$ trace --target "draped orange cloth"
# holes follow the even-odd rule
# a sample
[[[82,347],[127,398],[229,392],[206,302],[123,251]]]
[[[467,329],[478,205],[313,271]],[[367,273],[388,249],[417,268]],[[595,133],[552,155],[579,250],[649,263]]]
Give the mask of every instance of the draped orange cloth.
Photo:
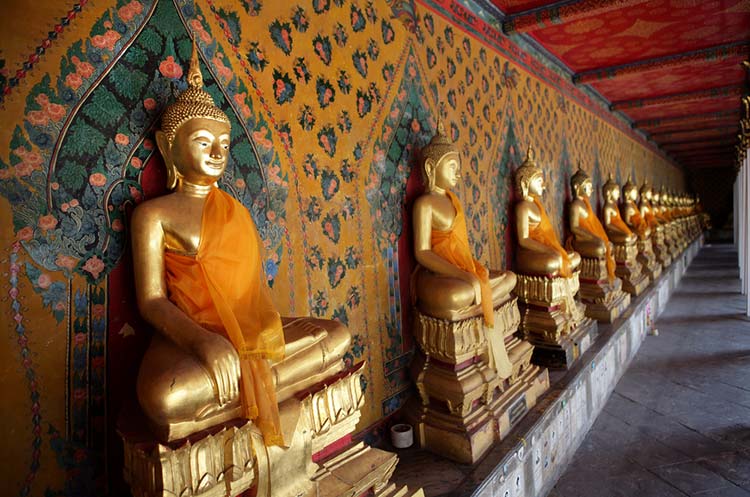
[[[530,230],[529,237],[530,238],[551,248],[560,254],[562,258],[562,262],[560,270],[560,275],[564,277],[568,277],[572,276],[571,263],[569,254],[561,245],[554,231],[553,227],[541,202],[537,196],[533,196],[533,200],[539,211],[540,215],[540,222],[536,227]]]
[[[452,227],[447,232],[433,229],[431,233],[431,246],[432,251],[452,264],[478,277],[480,281],[483,316],[485,323],[488,327],[494,327],[494,318],[492,294],[489,278],[489,271],[478,261],[473,258],[469,244],[465,216],[461,205],[456,196],[450,190],[446,192],[456,212]]]
[[[283,445],[276,395],[269,360],[279,361],[284,358],[284,338],[280,317],[272,302],[261,262],[261,243],[254,224],[247,210],[227,193],[215,188],[207,196],[203,211],[198,251],[194,257],[169,252],[165,253],[166,279],[169,300],[204,328],[228,338],[239,354],[241,373],[241,398],[246,417],[253,420],[262,432],[267,445]]]
[[[473,258],[469,244],[465,216],[461,205],[456,196],[451,191],[445,191],[456,213],[451,228],[445,231],[432,229],[431,234],[431,248],[432,252],[454,265],[474,275],[480,280],[481,302],[484,323],[486,328],[487,349],[489,366],[495,369],[501,378],[508,378],[512,373],[512,365],[505,347],[503,334],[494,329],[494,315],[492,290],[489,278],[489,271],[478,261]]]
[[[646,221],[651,228],[657,227],[659,223],[655,215],[654,215],[652,210],[650,210],[646,212],[645,216],[644,216]]]
[[[606,249],[606,261],[607,271],[610,282],[614,281],[616,264],[612,252],[609,240],[605,230],[601,223],[593,211],[589,200],[587,197],[583,197],[582,199],[587,209],[588,217],[579,219],[579,227],[587,231],[605,243]]]
[[[634,203],[633,206],[634,212],[631,217],[631,223],[638,234],[641,237],[645,236],[646,231],[649,227],[649,225],[645,219],[642,216],[637,206]]]
[[[627,235],[632,235],[632,231],[622,219],[620,215],[619,209],[616,205],[614,208],[614,212],[610,219],[610,224],[614,226],[620,230]]]

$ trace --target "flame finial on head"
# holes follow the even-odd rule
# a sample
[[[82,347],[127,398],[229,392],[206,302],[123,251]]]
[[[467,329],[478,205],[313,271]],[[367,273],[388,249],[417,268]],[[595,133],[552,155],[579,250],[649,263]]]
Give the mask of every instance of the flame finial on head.
[[[523,197],[528,196],[528,188],[531,181],[537,175],[543,176],[543,173],[537,164],[535,158],[535,154],[532,145],[530,144],[527,150],[525,158],[523,162],[515,172],[515,188],[517,193]]]
[[[619,191],[619,186],[614,180],[609,172],[607,181],[603,184],[602,189],[603,192],[606,198],[607,197],[614,191]]]
[[[200,61],[195,40],[193,40],[193,50],[187,77],[188,88],[177,96],[176,101],[166,108],[162,116],[161,128],[170,143],[174,140],[178,128],[187,121],[193,118],[204,118],[229,123],[228,117],[222,110],[215,106],[214,101],[210,94],[203,89],[203,79],[200,69]]]
[[[572,189],[577,195],[580,187],[587,182],[591,182],[591,178],[582,168],[580,162],[578,164],[578,168],[575,174],[570,178],[570,183]]]

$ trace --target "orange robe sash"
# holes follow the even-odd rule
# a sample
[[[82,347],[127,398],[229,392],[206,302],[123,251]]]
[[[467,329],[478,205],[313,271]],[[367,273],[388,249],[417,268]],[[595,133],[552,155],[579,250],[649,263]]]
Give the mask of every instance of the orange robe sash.
[[[562,262],[560,270],[560,275],[566,278],[572,276],[571,264],[570,257],[567,251],[563,248],[558,239],[543,205],[537,196],[533,196],[533,200],[539,211],[540,217],[540,221],[536,227],[530,230],[529,237],[530,238],[554,250],[562,256]]]
[[[658,220],[654,214],[652,209],[649,209],[644,215],[645,220],[652,229],[658,226],[659,224]]]
[[[610,282],[614,281],[616,264],[613,256],[610,242],[605,230],[601,223],[593,211],[589,199],[583,196],[582,200],[586,206],[588,215],[585,219],[581,218],[579,221],[579,226],[593,235],[605,243],[606,251],[606,264],[608,276]]]
[[[432,230],[431,235],[431,241],[432,251],[452,264],[478,277],[480,281],[483,316],[485,323],[488,327],[494,327],[494,318],[492,294],[489,278],[489,271],[478,261],[473,258],[469,244],[465,216],[461,205],[456,196],[451,191],[446,191],[456,213],[452,226],[448,231]]]
[[[269,360],[278,361],[284,358],[284,340],[281,320],[272,302],[261,260],[261,243],[254,224],[247,210],[228,194],[214,187],[207,197],[203,209],[199,247],[195,257],[169,252],[165,252],[166,280],[169,300],[204,328],[226,337],[239,353],[241,374],[240,389],[245,416],[253,420],[262,432],[267,445],[283,445],[276,395]]]
[[[610,219],[610,224],[620,230],[628,236],[633,234],[632,230],[631,230],[623,220],[620,215],[619,208],[615,205],[613,214]]]
[[[645,219],[642,216],[637,206],[633,204],[634,213],[632,215],[630,219],[632,225],[640,237],[644,237],[647,229],[649,228],[649,226]]]
[[[494,329],[494,319],[493,298],[489,277],[489,271],[478,261],[473,258],[469,243],[465,216],[461,205],[456,196],[451,191],[446,191],[456,213],[454,220],[450,229],[446,231],[432,230],[431,235],[431,250],[436,254],[456,266],[478,277],[480,281],[481,299],[483,318],[487,331],[488,357],[490,367],[494,368],[502,378],[508,378],[512,373],[512,365],[505,347],[503,334]]]

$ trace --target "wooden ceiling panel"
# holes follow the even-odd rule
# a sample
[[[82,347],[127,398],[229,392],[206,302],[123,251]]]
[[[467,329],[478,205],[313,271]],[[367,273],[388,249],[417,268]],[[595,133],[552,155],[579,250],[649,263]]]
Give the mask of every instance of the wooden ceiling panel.
[[[590,69],[630,63],[635,60],[666,56],[725,43],[727,39],[745,39],[750,27],[750,7],[746,0],[718,0],[702,2],[654,0],[614,10],[610,9],[600,13],[596,11],[584,18],[561,24],[549,24],[542,28],[532,31],[532,36],[573,70],[578,72]]]
[[[728,98],[711,99],[689,102],[677,102],[661,105],[629,109],[623,112],[634,121],[638,121],[650,119],[667,118],[686,115],[691,115],[697,113],[701,114],[715,112],[737,109],[742,101],[739,97],[726,97]]]
[[[744,78],[744,74],[740,64],[748,56],[744,54],[729,57],[721,60],[693,60],[676,67],[658,67],[640,72],[635,72],[608,79],[600,79],[590,85],[610,101],[624,100],[653,97],[680,92],[689,92],[717,86],[731,84],[742,85]]]
[[[529,36],[569,69],[576,84],[589,86],[611,103],[611,110],[620,112],[680,164],[712,162],[725,167],[732,160],[740,115],[741,97],[748,92],[748,76],[740,64],[750,57],[750,0],[569,0],[554,2],[527,0],[490,0],[506,15],[501,20],[505,33]]]
[[[514,14],[519,12],[526,11],[547,5],[552,5],[559,2],[544,0],[491,0],[493,4],[506,14]]]

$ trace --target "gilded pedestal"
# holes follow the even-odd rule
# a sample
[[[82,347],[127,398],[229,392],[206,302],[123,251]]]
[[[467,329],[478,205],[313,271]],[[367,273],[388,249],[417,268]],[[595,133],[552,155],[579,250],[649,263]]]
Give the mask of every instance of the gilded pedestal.
[[[364,397],[361,387],[361,365],[324,383],[302,397],[289,399],[279,406],[282,426],[289,447],[265,446],[261,433],[253,423],[244,419],[236,419],[167,445],[153,442],[149,433],[120,429],[125,448],[124,477],[135,497],[163,497],[170,496],[221,497],[236,496],[254,486],[256,497],[311,497],[316,496],[347,497],[361,495],[367,492],[380,495],[385,489],[398,461],[397,455],[358,443],[330,455],[325,454],[328,448],[349,440],[359,420]]]
[[[614,244],[614,256],[616,263],[616,275],[622,280],[622,289],[629,294],[633,296],[637,296],[641,294],[649,284],[649,279],[642,269],[642,264],[637,260],[638,252],[638,248],[635,242],[628,244]]]
[[[597,322],[585,316],[585,306],[574,299],[579,289],[579,274],[576,272],[569,278],[519,274],[514,292],[518,298],[521,315],[521,329],[529,342],[535,346],[532,362],[552,368],[569,368],[588,348],[596,336],[598,329]]]
[[[498,377],[494,369],[489,367],[486,357],[487,343],[481,308],[462,319],[452,320],[435,318],[416,310],[415,335],[420,350],[412,364],[412,371],[420,396],[411,400],[406,409],[407,417],[414,426],[420,446],[461,463],[473,464],[497,441],[504,437],[549,387],[548,371],[531,364],[533,346],[515,335],[520,319],[515,297],[509,296],[506,300],[497,305],[494,310],[496,331],[503,333],[506,348],[513,367],[511,376],[505,379]]]
[[[623,292],[621,280],[616,277],[611,283],[608,278],[606,263],[606,259],[581,257],[581,261],[579,298],[586,306],[586,316],[601,322],[611,322],[621,315],[630,303],[630,295]]]
[[[638,253],[637,260],[641,263],[644,274],[646,274],[650,282],[654,282],[661,274],[662,270],[662,266],[657,259],[656,255],[653,250],[652,239],[650,238],[644,240],[639,239],[637,243]]]
[[[662,227],[658,227],[652,234],[653,244],[653,249],[657,257],[663,268],[668,268],[672,261],[672,256],[666,244],[664,231]]]

